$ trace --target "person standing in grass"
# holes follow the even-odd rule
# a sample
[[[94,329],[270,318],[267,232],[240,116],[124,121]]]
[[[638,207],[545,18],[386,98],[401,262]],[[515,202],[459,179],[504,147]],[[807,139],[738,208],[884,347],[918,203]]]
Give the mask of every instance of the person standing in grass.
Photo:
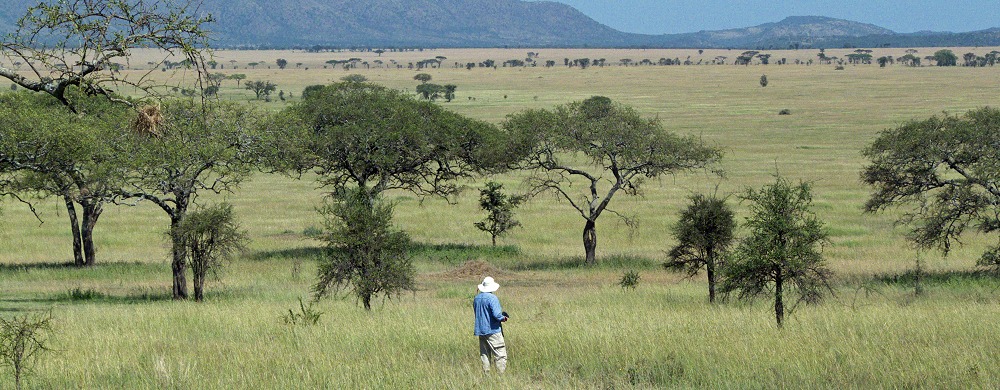
[[[501,286],[491,277],[485,277],[482,283],[477,286],[479,291],[474,300],[473,304],[475,319],[475,335],[479,337],[480,355],[484,372],[490,372],[490,359],[494,360],[498,372],[503,373],[506,367],[507,357],[506,345],[503,336],[501,323],[507,321],[507,313],[503,312],[499,299],[494,293]]]

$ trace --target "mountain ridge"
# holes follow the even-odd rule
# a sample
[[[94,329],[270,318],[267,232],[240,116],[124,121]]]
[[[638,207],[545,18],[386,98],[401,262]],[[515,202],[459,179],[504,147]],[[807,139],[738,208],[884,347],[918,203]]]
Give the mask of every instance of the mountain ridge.
[[[216,16],[218,22],[207,27],[213,33],[213,45],[222,48],[283,48],[321,46],[328,47],[623,47],[755,49],[914,46],[1000,46],[1000,28],[960,33],[919,31],[915,33],[899,33],[871,24],[820,16],[789,16],[779,21],[750,27],[676,34],[649,35],[621,32],[600,23],[568,5],[549,1],[488,0],[250,0],[236,2],[221,0],[203,0],[199,12]],[[16,21],[35,0],[7,0],[8,6],[0,9],[0,33],[11,33]]]

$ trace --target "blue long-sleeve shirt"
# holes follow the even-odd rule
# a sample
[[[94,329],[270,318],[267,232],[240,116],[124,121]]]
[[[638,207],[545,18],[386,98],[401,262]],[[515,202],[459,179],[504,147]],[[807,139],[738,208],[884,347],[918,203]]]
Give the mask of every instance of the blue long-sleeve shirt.
[[[475,336],[486,336],[501,332],[501,321],[504,317],[502,313],[503,311],[499,300],[494,294],[481,292],[474,298],[473,307],[475,315]]]

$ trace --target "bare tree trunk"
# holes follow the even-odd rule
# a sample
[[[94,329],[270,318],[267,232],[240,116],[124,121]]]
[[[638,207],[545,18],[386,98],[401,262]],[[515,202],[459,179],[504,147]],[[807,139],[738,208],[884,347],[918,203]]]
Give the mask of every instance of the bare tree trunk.
[[[362,299],[363,305],[366,310],[367,311],[371,311],[371,300],[372,296],[371,294],[367,294],[362,297]]]
[[[92,266],[96,264],[96,249],[93,240],[93,232],[96,224],[103,210],[100,203],[94,204],[83,204],[82,242],[85,260],[85,265]]]
[[[175,211],[175,215],[171,217],[171,230],[172,252],[173,256],[172,263],[173,280],[172,289],[172,295],[173,299],[178,300],[187,299],[188,297],[186,278],[186,250],[182,238],[175,234],[180,223],[181,213]]]
[[[709,254],[708,259],[706,266],[707,276],[708,280],[709,296],[710,303],[716,303],[716,283],[715,266],[714,255]]]
[[[195,270],[193,277],[194,291],[194,295],[195,301],[200,302],[204,300],[203,292],[205,279],[205,273],[202,271]]]
[[[81,234],[79,220],[76,212],[74,200],[68,196],[64,196],[64,199],[68,214],[71,226],[71,230],[73,238],[73,246],[74,264],[77,266],[85,266],[85,261],[83,256],[82,247]]]
[[[775,275],[775,314],[778,328],[782,328],[784,313],[782,287],[783,289],[783,276],[781,267],[777,265]]]
[[[596,226],[595,222],[592,220],[588,220],[583,231],[583,242],[586,254],[586,265],[596,265],[596,247],[597,243]]]
[[[492,246],[495,247],[497,246],[496,237],[496,236],[494,233],[492,236]]]

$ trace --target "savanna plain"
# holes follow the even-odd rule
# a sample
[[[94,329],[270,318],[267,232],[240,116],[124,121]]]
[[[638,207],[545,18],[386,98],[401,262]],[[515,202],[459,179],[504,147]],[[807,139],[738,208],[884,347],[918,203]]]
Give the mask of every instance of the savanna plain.
[[[1000,68],[933,67],[803,64],[816,56],[816,50],[772,51],[772,59],[788,57],[789,64],[734,66],[737,51],[553,49],[446,50],[394,53],[310,53],[299,51],[216,51],[219,72],[274,82],[286,98],[262,102],[231,80],[224,81],[219,96],[276,111],[298,99],[304,87],[355,74],[392,88],[414,92],[416,73],[430,73],[434,83],[458,85],[455,100],[439,104],[461,114],[499,124],[506,115],[603,95],[659,119],[670,132],[696,135],[725,151],[718,174],[707,170],[662,177],[646,183],[640,197],[616,196],[610,207],[639,221],[633,228],[608,213],[597,221],[599,266],[583,267],[582,217],[554,195],[536,196],[516,211],[523,226],[491,247],[490,237],[472,226],[485,215],[478,207],[478,189],[492,179],[512,192],[525,190],[518,172],[462,182],[468,189],[452,202],[394,191],[395,222],[419,244],[413,252],[418,290],[377,304],[368,313],[350,296],[323,299],[312,307],[323,313],[315,326],[287,325],[281,317],[310,299],[321,243],[306,234],[323,226],[318,208],[325,194],[310,175],[298,178],[260,172],[233,194],[200,197],[198,202],[229,201],[253,240],[247,253],[231,261],[217,280],[209,280],[205,302],[171,301],[168,219],[150,203],[108,208],[97,227],[98,265],[84,269],[72,268],[71,242],[62,205],[54,199],[38,202],[41,225],[24,206],[5,201],[0,235],[0,316],[50,310],[53,316],[52,350],[41,357],[26,384],[31,388],[913,388],[1000,388],[1000,280],[977,271],[975,262],[992,237],[970,235],[950,255],[916,251],[904,238],[905,227],[894,225],[897,213],[865,214],[861,209],[871,190],[858,179],[865,160],[861,152],[882,130],[934,116],[1000,104]],[[834,273],[833,294],[816,306],[797,305],[782,330],[776,327],[769,302],[708,304],[704,274],[690,278],[662,269],[668,249],[675,243],[668,230],[693,193],[735,194],[773,182],[777,175],[813,184],[814,208],[831,237],[822,252]],[[501,285],[498,295],[512,319],[504,326],[511,359],[505,375],[481,373],[470,302],[483,276],[493,276]],[[404,64],[443,55],[442,67],[420,70],[382,66],[345,70],[325,62],[352,58]],[[463,68],[454,64],[524,58],[527,51],[538,52],[537,62],[557,61],[556,67]],[[696,64],[677,66],[619,66],[619,59],[689,58]],[[563,66],[563,58],[606,58],[615,66],[580,68]],[[149,76],[182,83],[193,75],[154,69]],[[624,290],[617,282],[632,269],[641,275],[636,289]],[[155,53],[140,53],[125,72],[148,72],[140,69]],[[919,258],[923,272],[918,296],[913,269]],[[904,49],[876,49],[873,56],[902,55]],[[740,223],[747,207],[730,195]],[[952,48],[956,53],[987,52],[994,48]],[[730,65],[706,65],[716,56],[728,56]],[[12,384],[10,371],[2,372],[0,384]],[[289,61],[286,70],[274,65],[278,57]],[[828,50],[827,56],[851,52]]]

